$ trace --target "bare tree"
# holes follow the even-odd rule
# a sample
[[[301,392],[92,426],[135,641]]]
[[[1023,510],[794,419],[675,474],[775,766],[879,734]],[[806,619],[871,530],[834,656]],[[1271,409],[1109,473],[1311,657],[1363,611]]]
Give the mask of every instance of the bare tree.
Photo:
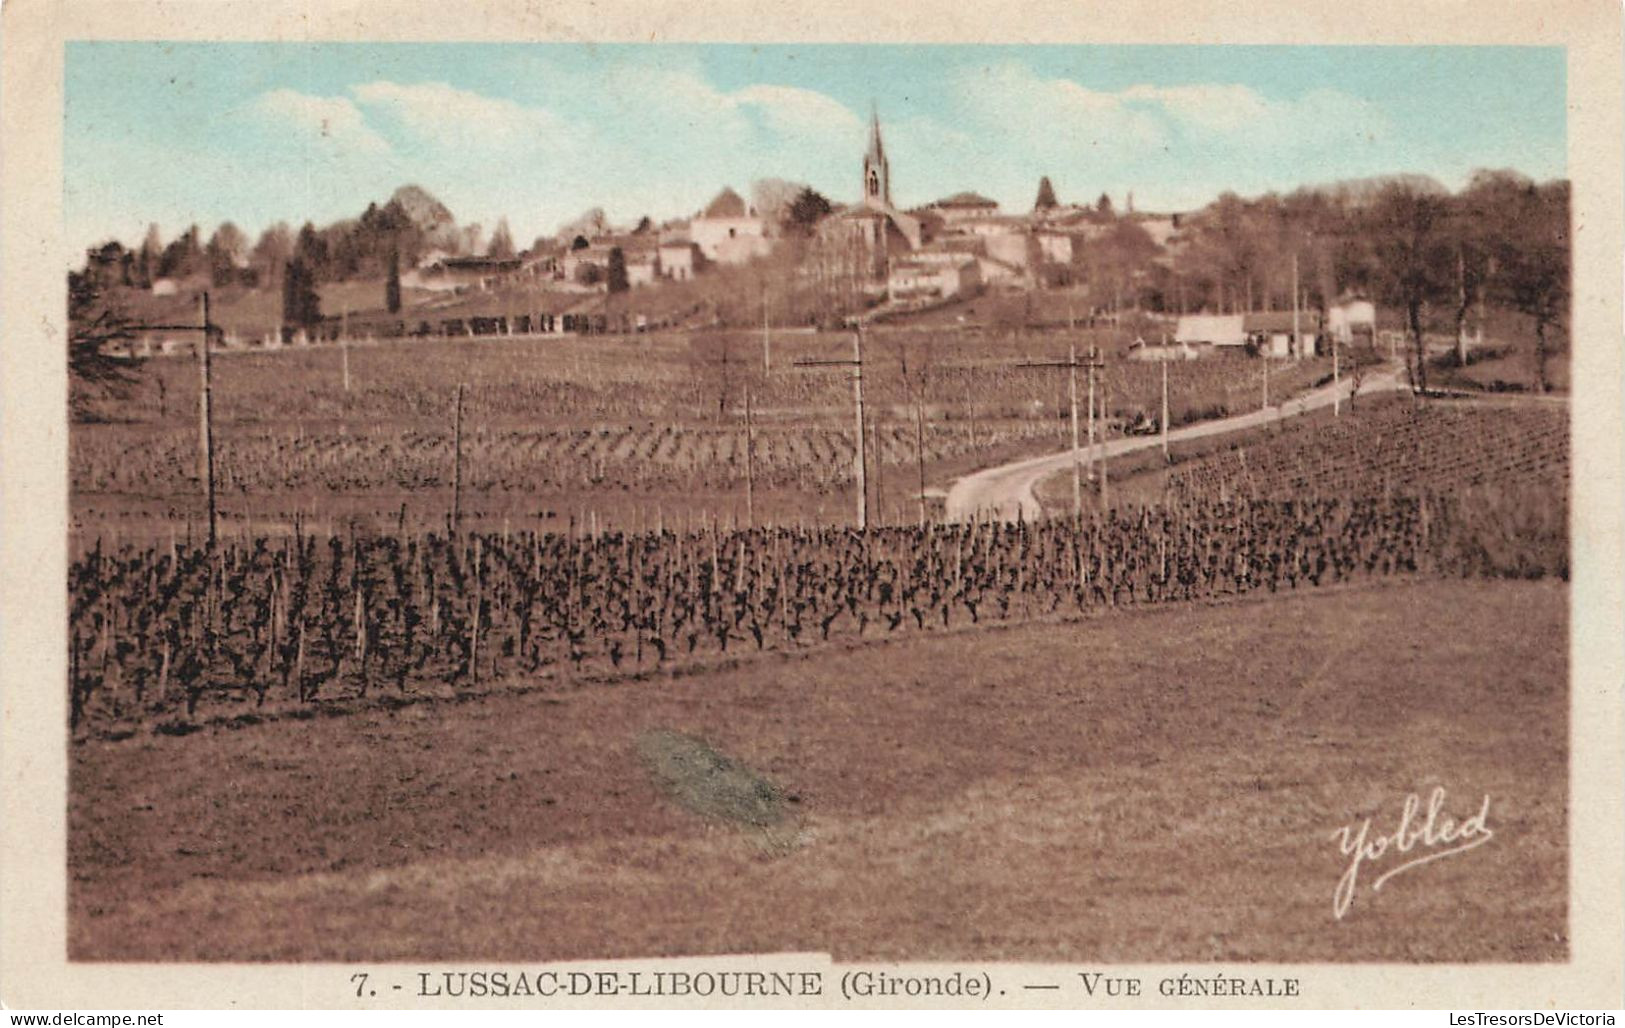
[[[1570,186],[1566,180],[1538,186],[1531,185],[1522,192],[1512,215],[1517,232],[1501,236],[1497,252],[1501,292],[1509,304],[1535,321],[1538,389],[1549,392],[1548,363],[1551,345],[1547,330],[1566,323],[1570,292]]]
[[[510,228],[506,217],[501,217],[498,221],[489,242],[486,255],[494,260],[507,260],[515,256],[515,248]]]
[[[1427,389],[1427,361],[1422,320],[1425,307],[1439,297],[1454,260],[1447,229],[1449,210],[1445,198],[1401,181],[1383,187],[1371,212],[1372,243],[1378,263],[1381,287],[1390,301],[1404,309],[1413,347],[1413,386],[1424,393]]]
[[[68,279],[68,365],[70,385],[70,411],[77,420],[92,417],[92,404],[97,398],[123,396],[135,381],[133,360],[119,358],[110,351],[127,344],[134,338],[130,322],[107,300],[94,275],[87,272],[70,272]]]

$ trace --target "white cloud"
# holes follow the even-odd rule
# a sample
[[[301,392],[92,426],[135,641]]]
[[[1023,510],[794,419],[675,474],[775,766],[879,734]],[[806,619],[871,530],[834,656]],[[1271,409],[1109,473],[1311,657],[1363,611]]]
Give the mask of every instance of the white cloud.
[[[1344,92],[1319,87],[1288,97],[1269,96],[1243,84],[1220,82],[1161,86],[1142,84],[1109,90],[1093,89],[1065,76],[1043,76],[1021,61],[1006,61],[960,70],[948,82],[952,113],[899,128],[897,153],[919,168],[904,175],[947,187],[940,164],[975,166],[979,190],[1014,204],[1027,204],[1040,174],[1051,174],[1064,199],[1091,198],[1104,188],[1117,196],[1133,188],[1148,196],[1193,196],[1196,183],[1205,196],[1222,187],[1261,190],[1283,188],[1339,173],[1335,170],[1378,154],[1393,142],[1391,126],[1375,104]]]
[[[535,146],[564,133],[563,121],[548,110],[461,89],[439,82],[404,84],[380,80],[354,86],[351,91],[361,106],[397,125],[416,141],[453,149],[491,150]]]
[[[1319,146],[1335,141],[1373,140],[1386,134],[1385,119],[1372,103],[1332,89],[1314,89],[1292,98],[1270,98],[1243,84],[1209,83],[1168,86],[1141,84],[1114,91],[1093,90],[1064,77],[1044,78],[1019,62],[1006,62],[962,75],[956,84],[959,106],[983,131],[995,133],[1034,152],[1077,150],[1084,143],[1098,156],[1103,153],[1131,158],[1184,139],[1204,146]]]
[[[762,84],[747,87],[730,95],[729,99],[737,106],[760,111],[765,118],[769,128],[780,135],[798,139],[809,137],[828,138],[856,137],[862,132],[863,122],[853,111],[824,94],[802,88]]]
[[[335,151],[380,154],[389,151],[389,144],[367,125],[363,113],[346,97],[322,97],[283,88],[262,94],[255,103],[255,109],[269,120],[302,133],[307,141],[329,146]]]
[[[1111,96],[1112,102],[1141,107],[1173,121],[1181,127],[1208,134],[1227,135],[1241,131],[1256,130],[1269,122],[1278,120],[1289,105],[1270,102],[1250,88],[1235,84],[1212,83],[1166,87],[1135,85]]]
[[[1386,124],[1380,112],[1370,103],[1332,89],[1315,89],[1291,99],[1271,99],[1244,85],[1218,83],[1165,87],[1138,84],[1121,92],[1122,101],[1158,112],[1182,130],[1195,136],[1277,146],[1320,145],[1337,140],[1370,140],[1386,134]]]
[[[1089,89],[1068,78],[1042,78],[1025,65],[1010,62],[982,68],[959,78],[955,88],[959,105],[983,132],[995,133],[1002,145],[1026,150],[1040,157],[1074,156],[1092,151],[1091,159],[1118,154],[1128,155],[1167,145],[1168,125],[1152,111],[1126,102],[1123,95]]]
[[[674,125],[694,134],[687,145],[716,146],[743,146],[758,131],[765,132],[766,142],[773,146],[795,147],[858,139],[861,145],[862,120],[847,107],[823,93],[799,87],[763,83],[753,84],[730,92],[716,88],[697,70],[686,68],[656,68],[627,64],[607,70],[604,90],[618,109],[618,116],[656,129],[655,136],[667,138]]]

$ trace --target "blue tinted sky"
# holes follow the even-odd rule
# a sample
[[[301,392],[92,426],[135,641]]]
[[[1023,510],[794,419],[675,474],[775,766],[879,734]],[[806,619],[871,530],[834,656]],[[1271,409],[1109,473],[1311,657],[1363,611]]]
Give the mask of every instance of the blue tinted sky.
[[[1430,174],[1454,189],[1477,167],[1512,167],[1541,180],[1566,174],[1564,54],[1553,48],[1428,47],[826,46],[125,43],[70,43],[66,67],[65,214],[68,241],[77,246],[113,236],[135,242],[151,220],[170,238],[192,221],[211,227],[228,217],[253,234],[275,220],[325,222],[352,215],[409,181],[431,190],[465,223],[507,216],[521,245],[596,204],[618,221],[692,214],[725,184],[746,193],[751,179],[773,176],[810,183],[837,201],[855,200],[870,103],[878,107],[891,160],[894,200],[904,208],[970,188],[1024,211],[1047,173],[1063,202],[1133,192],[1139,209],[1198,207],[1226,189],[1248,195],[1341,178],[1403,171]]]

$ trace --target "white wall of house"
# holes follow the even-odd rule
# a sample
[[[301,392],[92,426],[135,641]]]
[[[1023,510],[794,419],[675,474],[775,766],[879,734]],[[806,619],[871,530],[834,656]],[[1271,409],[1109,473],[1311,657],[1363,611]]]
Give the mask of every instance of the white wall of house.
[[[986,235],[985,242],[988,255],[1003,262],[1022,269],[1027,268],[1029,261],[1029,237],[1023,232],[1006,230],[1002,232]]]
[[[662,244],[658,250],[659,257],[660,273],[667,278],[679,281],[686,280],[692,277],[694,272],[694,246],[687,242],[680,244]]]
[[[1355,331],[1375,332],[1375,307],[1369,300],[1354,300],[1332,306],[1328,310],[1328,327],[1331,334],[1337,338],[1340,343],[1350,343]]]
[[[957,260],[927,260],[903,262],[893,265],[888,278],[888,294],[893,300],[926,297],[948,298],[972,293],[981,286],[980,267],[977,260],[960,256]]]
[[[1248,340],[1243,325],[1244,315],[1186,315],[1180,317],[1174,335],[1176,342],[1195,344],[1208,343],[1217,346],[1244,346]]]
[[[657,265],[652,256],[648,260],[629,261],[626,266],[628,286],[635,287],[653,284],[657,276],[656,271]]]
[[[1069,264],[1073,258],[1073,241],[1071,236],[1058,233],[1039,233],[1037,237],[1043,259],[1046,263]]]
[[[770,245],[766,237],[766,226],[763,219],[749,216],[736,218],[716,218],[698,217],[691,220],[689,227],[689,237],[707,259],[721,263],[739,263],[766,253]]]

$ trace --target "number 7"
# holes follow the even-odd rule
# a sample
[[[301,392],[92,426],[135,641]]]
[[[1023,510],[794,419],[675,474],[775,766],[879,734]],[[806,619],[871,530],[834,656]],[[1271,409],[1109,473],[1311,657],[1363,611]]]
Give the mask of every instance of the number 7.
[[[356,983],[356,997],[360,998],[363,996],[369,974],[363,972],[359,972],[352,975],[350,980]]]

